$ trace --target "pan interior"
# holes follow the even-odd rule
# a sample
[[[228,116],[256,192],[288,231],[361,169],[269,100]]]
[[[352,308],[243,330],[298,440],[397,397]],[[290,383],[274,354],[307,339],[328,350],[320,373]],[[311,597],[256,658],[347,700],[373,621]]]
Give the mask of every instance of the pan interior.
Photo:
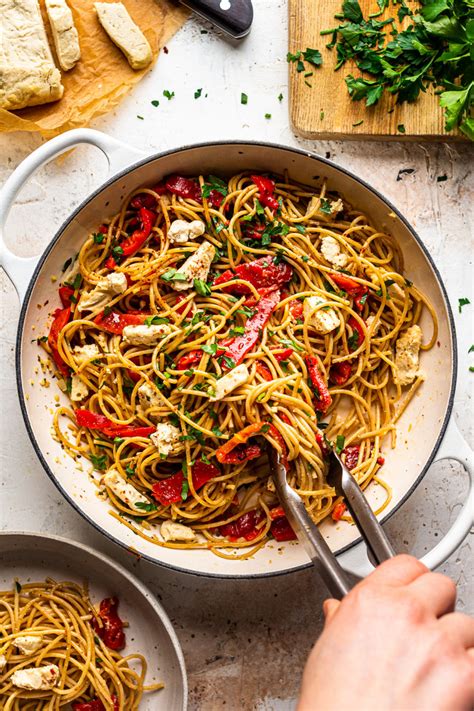
[[[160,547],[137,536],[108,514],[109,506],[97,497],[96,488],[88,475],[91,465],[86,461],[74,462],[51,436],[51,421],[56,404],[55,398],[69,404],[52,377],[50,387],[44,386],[43,376],[38,360],[44,358],[44,351],[32,340],[47,333],[48,316],[58,305],[57,289],[53,285],[54,277],[59,279],[64,262],[77,252],[87,236],[105,218],[117,212],[124,197],[139,186],[155,183],[169,173],[229,175],[247,169],[280,174],[287,168],[290,179],[312,186],[327,178],[329,189],[339,192],[349,202],[367,214],[375,226],[392,234],[397,240],[404,254],[405,274],[428,296],[440,319],[438,344],[430,351],[422,353],[421,363],[426,379],[399,422],[396,449],[384,446],[385,477],[393,488],[393,498],[385,514],[392,512],[410,491],[429,463],[443,433],[450,407],[455,364],[453,338],[449,307],[437,274],[427,254],[407,224],[382,197],[356,178],[323,159],[290,149],[270,145],[234,143],[197,146],[151,158],[106,184],[78,209],[55,237],[39,265],[25,302],[20,323],[19,352],[19,385],[24,414],[30,434],[47,472],[70,502],[98,528],[121,544],[156,562],[199,574],[241,576],[276,574],[307,564],[306,554],[298,544],[270,542],[249,560],[235,561],[220,558],[207,551],[172,550]],[[357,539],[357,531],[351,524],[327,522],[321,528],[333,551],[340,551]],[[426,341],[431,327],[426,314],[421,322]],[[380,487],[369,493],[374,503],[383,496]]]

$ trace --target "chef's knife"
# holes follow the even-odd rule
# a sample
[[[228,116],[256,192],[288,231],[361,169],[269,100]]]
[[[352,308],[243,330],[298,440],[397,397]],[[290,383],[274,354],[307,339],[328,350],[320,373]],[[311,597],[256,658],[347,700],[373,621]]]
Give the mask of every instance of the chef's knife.
[[[244,37],[249,33],[253,18],[253,8],[251,0],[181,0],[182,3],[194,11],[195,13],[208,20],[236,40]]]

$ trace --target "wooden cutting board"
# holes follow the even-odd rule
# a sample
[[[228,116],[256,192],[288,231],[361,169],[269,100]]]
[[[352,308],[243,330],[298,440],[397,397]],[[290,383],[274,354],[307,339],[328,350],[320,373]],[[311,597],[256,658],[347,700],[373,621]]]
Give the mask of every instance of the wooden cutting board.
[[[348,62],[335,73],[336,49],[329,50],[325,47],[331,40],[331,36],[321,36],[319,31],[339,25],[342,21],[334,19],[334,14],[341,12],[342,0],[289,0],[289,50],[292,54],[307,48],[320,49],[324,63],[319,67],[306,65],[313,75],[305,78],[305,72],[297,73],[295,61],[289,64],[290,84],[290,116],[294,131],[304,137],[315,139],[343,139],[448,140],[461,140],[465,138],[461,132],[445,132],[443,111],[439,106],[439,101],[431,88],[414,103],[395,104],[393,97],[386,92],[376,106],[366,108],[364,100],[356,102],[350,99],[344,79],[349,74],[362,75],[353,62]],[[378,10],[376,0],[359,0],[364,17]],[[390,2],[390,9],[380,19],[392,16],[396,9]],[[404,134],[396,128],[401,125],[406,129]]]

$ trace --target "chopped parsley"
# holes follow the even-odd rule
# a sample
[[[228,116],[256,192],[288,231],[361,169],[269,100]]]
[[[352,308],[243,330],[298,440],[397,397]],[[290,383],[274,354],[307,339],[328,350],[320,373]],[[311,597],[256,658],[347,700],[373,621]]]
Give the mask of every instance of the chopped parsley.
[[[127,478],[130,478],[135,475],[135,470],[129,465],[126,466],[125,472],[127,476]]]
[[[201,350],[206,353],[213,356],[217,353],[217,345],[218,344],[215,343],[211,344],[205,344],[201,346]]]
[[[170,100],[175,97],[175,93],[174,91],[170,91],[166,89],[163,92],[163,96]]]
[[[216,425],[215,427],[213,427],[211,431],[217,437],[221,437],[224,435]]]
[[[209,198],[211,191],[215,191],[219,193],[225,197],[228,193],[228,186],[226,182],[219,178],[214,175],[208,175],[202,189],[202,196],[205,198]]]
[[[141,120],[144,120],[144,117],[140,115],[137,115],[137,118]]]
[[[159,100],[155,100],[157,99],[153,100],[152,99],[151,103],[154,107],[158,107],[160,103]]]
[[[350,350],[356,350],[358,346],[359,342],[359,335],[358,331],[354,329],[353,333],[351,335],[347,340]]]
[[[284,97],[283,98],[283,94],[281,92],[278,97],[277,96],[279,102],[282,102]]]
[[[248,103],[248,96],[246,93],[242,92],[241,94],[241,98],[240,103],[244,105],[247,105]]]
[[[202,93],[202,88],[198,88],[194,93],[194,99],[197,99],[201,97]]]
[[[331,201],[325,198],[321,198],[320,203],[319,210],[325,214],[330,214],[331,212]]]
[[[288,347],[291,347],[300,352],[304,351],[304,348],[300,346],[297,342],[292,339],[280,339],[280,343]]]
[[[403,134],[407,133],[406,132],[406,130],[404,124],[401,124],[397,125],[397,131]]]
[[[63,273],[69,268],[72,263],[73,259],[72,257],[68,259],[67,259],[63,265],[62,270]]]
[[[198,279],[194,279],[193,283],[195,291],[202,296],[207,296],[211,294],[211,290],[208,284],[202,280]]]
[[[189,484],[187,479],[183,479],[182,486],[181,494],[181,498],[184,502],[188,497],[189,489]]]
[[[155,316],[151,316],[146,318],[145,319],[144,324],[148,326],[155,325],[168,324],[170,319],[161,317]]]
[[[287,60],[289,64],[291,62],[296,63],[296,69],[298,73],[305,71],[305,66],[304,61],[318,68],[322,63],[322,56],[319,50],[308,48],[304,51],[298,51],[293,54],[289,52],[287,54]]]
[[[272,114],[270,113],[266,113],[265,115],[265,119],[270,119],[272,118]]]
[[[179,272],[176,269],[172,268],[166,272],[161,275],[161,279],[168,282],[171,281],[187,281],[188,279],[187,275]]]
[[[233,337],[241,335],[245,333],[245,328],[241,326],[237,326],[229,330],[230,337],[231,336]]]
[[[103,243],[105,238],[105,234],[99,233],[95,233],[91,236],[93,236],[93,242],[96,244],[101,244]]]
[[[138,502],[134,504],[135,508],[137,508],[147,513],[149,513],[157,510],[157,506],[153,503]]]
[[[236,366],[236,362],[231,358],[225,355],[223,355],[219,360],[220,362],[224,362],[227,368],[230,369],[234,368]]]
[[[396,283],[395,280],[391,279],[387,279],[384,283],[386,289],[387,295],[387,299],[390,299],[388,292],[389,287]],[[380,297],[382,297],[382,288],[381,288],[376,291],[376,295]],[[365,294],[365,301],[367,297],[367,294]],[[362,303],[362,299],[360,299],[360,303]]]
[[[468,353],[474,352],[474,345],[471,345],[470,349],[469,347]]]
[[[359,126],[364,123],[364,120],[362,119],[352,124],[353,127],[355,127]]]
[[[91,454],[90,459],[95,469],[101,471],[105,470],[107,461],[107,457],[104,453],[104,455],[95,455]]]
[[[462,313],[462,308],[467,305],[470,304],[470,300],[468,298],[464,297],[458,299],[458,307],[459,313]]]
[[[336,440],[336,446],[335,450],[338,455],[341,454],[344,448],[345,441],[345,437],[342,435],[337,435]]]

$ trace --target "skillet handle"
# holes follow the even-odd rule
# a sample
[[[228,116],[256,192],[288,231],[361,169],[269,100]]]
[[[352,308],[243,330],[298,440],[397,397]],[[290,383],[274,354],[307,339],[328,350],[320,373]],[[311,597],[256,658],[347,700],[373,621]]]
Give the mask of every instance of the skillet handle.
[[[461,544],[469,533],[474,523],[474,490],[473,451],[461,434],[454,420],[454,416],[451,416],[443,441],[436,455],[435,462],[445,459],[453,459],[462,464],[469,476],[469,490],[466,499],[458,516],[448,531],[435,547],[420,559],[429,569],[433,570],[443,563]],[[364,544],[359,544],[352,549],[338,556],[338,560],[345,569],[357,575],[365,577],[374,570],[366,555],[366,550]]]
[[[15,255],[6,245],[4,239],[6,221],[13,203],[18,193],[33,173],[46,163],[79,144],[89,144],[97,147],[104,153],[108,161],[108,174],[111,175],[142,157],[143,153],[101,132],[91,129],[84,128],[71,130],[60,135],[43,144],[29,155],[11,174],[0,191],[0,264],[8,275],[22,302],[31,277],[38,262],[39,255],[26,258]]]

